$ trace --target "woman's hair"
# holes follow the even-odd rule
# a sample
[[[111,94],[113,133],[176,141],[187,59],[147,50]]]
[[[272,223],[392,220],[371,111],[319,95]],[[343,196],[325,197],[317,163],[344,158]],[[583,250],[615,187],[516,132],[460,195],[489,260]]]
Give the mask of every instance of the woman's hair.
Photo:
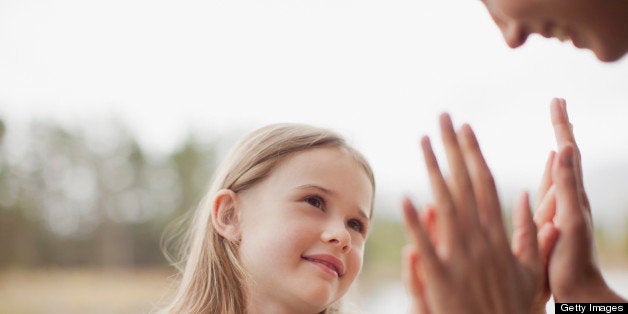
[[[244,291],[246,274],[238,259],[238,245],[220,236],[211,222],[212,200],[217,192],[222,189],[229,189],[236,193],[246,190],[268,177],[274,168],[291,154],[316,148],[329,147],[342,149],[352,156],[365,171],[374,189],[375,185],[373,172],[365,158],[356,150],[347,144],[341,136],[329,130],[298,124],[273,124],[254,131],[239,142],[229,153],[214,173],[208,192],[196,210],[189,228],[181,239],[182,243],[177,261],[172,262],[181,272],[179,286],[174,299],[164,311],[171,313],[199,313],[244,314],[246,310],[246,291]],[[330,308],[322,313],[330,313]]]

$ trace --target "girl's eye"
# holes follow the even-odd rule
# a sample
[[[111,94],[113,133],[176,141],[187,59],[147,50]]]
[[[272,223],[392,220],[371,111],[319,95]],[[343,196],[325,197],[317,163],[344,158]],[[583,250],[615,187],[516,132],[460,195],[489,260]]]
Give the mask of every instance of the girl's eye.
[[[359,220],[355,219],[351,219],[347,224],[349,228],[350,228],[360,233],[361,233],[364,231],[364,227],[363,223]]]
[[[307,196],[305,200],[307,203],[315,207],[319,208],[323,208],[324,204],[324,202],[322,198],[318,196]]]

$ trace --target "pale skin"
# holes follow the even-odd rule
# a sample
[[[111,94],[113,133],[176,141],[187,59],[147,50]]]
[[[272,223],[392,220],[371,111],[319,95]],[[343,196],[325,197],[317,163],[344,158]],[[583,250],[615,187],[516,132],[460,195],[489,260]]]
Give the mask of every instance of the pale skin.
[[[529,35],[536,33],[548,38],[554,37],[562,41],[571,41],[574,46],[591,50],[599,60],[609,62],[621,59],[628,51],[628,2],[624,0],[607,0],[603,1],[591,0],[483,0],[487,10],[502,33],[505,41],[511,48],[516,48],[524,44]]]
[[[548,271],[549,275],[549,286],[557,302],[624,302],[626,301],[610,289],[602,277],[596,256],[593,238],[593,225],[589,201],[584,189],[580,153],[568,118],[564,99],[553,99],[551,106],[551,116],[557,143],[557,153],[550,153],[539,191],[534,219],[538,227],[550,222],[554,223],[561,235],[549,259]],[[628,51],[628,1],[620,0],[597,1],[593,0],[483,0],[487,10],[502,33],[505,41],[512,49],[522,46],[530,34],[536,33],[548,38],[554,37],[562,41],[569,40],[577,47],[591,50],[600,61],[609,62],[620,60]]]
[[[435,204],[428,206],[420,218],[413,204],[406,198],[403,205],[405,222],[410,244],[404,251],[404,278],[413,302],[412,311],[419,313],[527,313],[544,310],[544,301],[546,297],[544,257],[552,248],[558,233],[551,222],[544,224],[538,232],[531,215],[527,193],[522,194],[516,204],[513,219],[514,231],[512,247],[508,242],[494,180],[480,150],[479,145],[470,126],[465,124],[456,132],[449,116],[443,113],[440,119],[441,133],[451,173],[449,183],[444,179],[427,137],[422,138],[421,144]]]
[[[552,221],[560,232],[560,236],[557,240],[553,251],[550,255],[548,269],[549,284],[554,297],[557,302],[626,302],[626,300],[611,290],[603,279],[597,259],[593,238],[593,225],[590,205],[584,188],[580,152],[576,143],[571,124],[567,114],[565,99],[553,99],[551,105],[551,119],[555,134],[558,153],[550,154],[539,190],[539,198],[549,205],[538,209],[535,214],[535,221],[537,225],[542,225]]]
[[[373,188],[363,168],[345,150],[337,148],[315,148],[293,154],[278,164],[267,177],[250,188],[237,193],[227,189],[220,190],[215,197],[212,215],[212,224],[225,239],[238,243],[239,259],[248,276],[246,288],[247,298],[247,313],[273,313],[282,314],[305,313],[312,314],[321,312],[344,295],[361,270],[372,205]]]
[[[493,181],[470,127],[464,125],[456,135],[447,116],[441,116],[441,130],[453,178],[448,186],[442,177],[427,138],[421,140],[436,204],[427,206],[420,218],[410,201],[404,200],[404,212],[411,245],[404,250],[404,278],[413,301],[412,312],[423,313],[480,313],[484,312],[499,313],[542,313],[551,292],[557,302],[627,302],[608,287],[601,274],[595,251],[590,206],[584,189],[580,154],[569,122],[564,99],[553,99],[551,106],[551,116],[558,146],[558,153],[550,153],[539,189],[534,221],[539,230],[537,248],[532,236],[536,228],[531,226],[526,194],[520,198],[513,217],[514,234],[512,256],[504,245],[503,228]],[[480,222],[494,220],[492,224],[478,224],[474,213],[484,213]],[[502,283],[491,281],[495,269],[499,269]],[[497,234],[497,241],[486,235]],[[439,219],[435,218],[435,210],[439,210]],[[472,287],[469,282],[480,283]]]

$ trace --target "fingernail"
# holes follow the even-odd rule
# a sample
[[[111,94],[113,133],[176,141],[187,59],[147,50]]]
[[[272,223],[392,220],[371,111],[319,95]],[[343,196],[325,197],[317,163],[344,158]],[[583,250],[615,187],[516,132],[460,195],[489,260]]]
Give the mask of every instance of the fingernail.
[[[466,137],[474,141],[475,141],[475,136],[474,132],[472,128],[469,123],[465,123],[461,126],[461,130]]]
[[[431,145],[430,138],[426,135],[424,135],[421,139],[420,144],[421,142],[421,146],[425,151],[425,149],[429,149]]]
[[[440,123],[444,126],[445,126],[449,128],[453,127],[453,123],[450,115],[446,112],[445,112],[440,115]]]
[[[466,135],[469,135],[472,131],[471,126],[467,123],[463,123],[463,124],[460,128],[461,131],[466,133]]]
[[[569,119],[566,107],[566,103],[563,101],[561,104],[562,111],[562,115],[563,115],[566,121],[569,121]]]
[[[562,103],[561,105],[560,99],[556,98],[554,98],[551,103],[550,106],[550,113],[552,117],[561,117],[563,114]]]

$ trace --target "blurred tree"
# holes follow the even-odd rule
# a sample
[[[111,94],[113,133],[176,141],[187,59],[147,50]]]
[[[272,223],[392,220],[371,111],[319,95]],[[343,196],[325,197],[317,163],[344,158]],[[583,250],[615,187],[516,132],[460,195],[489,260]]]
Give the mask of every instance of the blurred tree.
[[[4,138],[5,128],[6,128],[4,122],[3,123],[3,119],[0,118],[0,144],[2,144],[3,136]]]
[[[388,280],[396,280],[400,277],[401,261],[400,251],[405,243],[405,237],[402,224],[397,220],[382,218],[376,218],[372,223],[372,229],[369,234],[365,249],[364,266],[364,272],[368,274],[368,278],[363,278],[367,281],[367,285]],[[379,208],[376,210],[383,210]]]
[[[181,213],[191,209],[196,206],[202,196],[202,194],[207,187],[209,179],[215,166],[215,162],[213,158],[215,153],[211,144],[202,144],[193,137],[189,137],[177,152],[175,152],[171,157],[175,165],[180,182],[181,192],[181,200],[177,211]]]
[[[176,152],[164,155],[149,155],[125,127],[116,121],[105,122],[102,129],[108,133],[89,138],[85,129],[68,129],[52,123],[34,122],[22,131],[6,132],[4,121],[0,120],[0,247],[4,250],[0,257],[0,266],[16,265],[27,266],[59,265],[63,266],[96,265],[108,267],[124,267],[136,265],[161,265],[165,263],[159,245],[159,240],[166,224],[177,216],[193,207],[199,200],[214,166],[213,143],[204,144],[190,136]]]

